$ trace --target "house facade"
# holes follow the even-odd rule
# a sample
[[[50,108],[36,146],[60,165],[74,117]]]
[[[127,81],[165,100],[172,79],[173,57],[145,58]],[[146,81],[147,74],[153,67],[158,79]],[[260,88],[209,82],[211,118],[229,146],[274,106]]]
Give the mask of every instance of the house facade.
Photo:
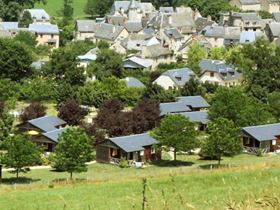
[[[177,69],[169,70],[165,72],[154,81],[153,83],[158,85],[162,87],[167,90],[168,89],[172,88],[176,88],[183,87],[192,77],[196,77],[195,73],[191,70],[188,68],[184,68],[180,69]]]
[[[120,159],[123,158],[130,161],[141,162],[148,162],[153,161],[160,160],[161,156],[161,150],[154,148],[155,144],[157,144],[157,140],[153,138],[147,133],[142,133],[144,134],[139,134],[127,136],[111,138],[101,143],[96,146],[96,159],[98,162],[111,163],[119,163]]]
[[[200,70],[201,68],[202,73],[200,77],[200,81],[204,83],[208,83],[215,84],[223,86],[227,86],[227,87],[239,85],[241,84],[243,78],[242,74],[237,71],[233,66],[227,64],[223,61],[218,60],[202,59],[199,64]]]
[[[280,151],[280,123],[277,123],[273,124],[261,125],[257,126],[245,127],[242,129],[241,136],[242,141],[244,148],[248,151],[250,151],[254,149],[260,149],[260,148],[265,150],[268,152],[276,152]]]
[[[58,136],[63,132],[66,130],[66,122],[59,118],[54,116],[46,116],[42,117],[27,121],[17,125],[17,132],[22,133],[27,133],[32,136],[32,139],[33,143],[37,144],[43,147],[46,152],[52,152],[54,148],[58,141]]]
[[[247,11],[260,11],[261,9],[261,5],[260,0],[232,0],[231,3],[232,5],[237,7],[242,10]]]
[[[46,45],[50,46],[54,48],[58,48],[59,46],[59,30],[57,25],[49,24],[36,23],[34,24],[30,24],[28,29],[30,32],[35,34],[36,38],[37,41],[39,45]]]

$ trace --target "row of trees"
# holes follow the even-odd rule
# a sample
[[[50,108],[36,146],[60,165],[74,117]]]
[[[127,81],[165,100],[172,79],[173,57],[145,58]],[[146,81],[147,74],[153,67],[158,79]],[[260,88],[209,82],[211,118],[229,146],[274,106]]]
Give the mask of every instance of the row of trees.
[[[208,135],[206,139],[202,140],[199,137],[199,131],[195,129],[196,125],[195,123],[191,122],[185,117],[179,114],[172,115],[167,115],[161,122],[159,126],[152,131],[152,135],[159,141],[159,146],[164,146],[168,148],[173,148],[174,156],[174,160],[176,160],[176,152],[190,152],[195,149],[201,148],[201,153],[204,157],[208,157],[212,159],[217,159],[220,166],[221,157],[225,156],[233,156],[239,154],[242,150],[241,143],[239,137],[239,129],[235,127],[234,123],[230,120],[220,117],[209,123],[208,128]]]
[[[59,138],[59,142],[56,147],[53,156],[52,154],[51,162],[54,168],[60,171],[65,171],[70,173],[70,180],[74,172],[82,172],[87,171],[86,163],[92,160],[93,156],[92,154],[93,150],[93,146],[94,138],[90,138],[81,128],[68,128]],[[14,168],[14,172],[16,175],[17,180],[21,172],[25,173],[29,171],[29,167],[33,165],[37,165],[41,163],[41,159],[42,149],[33,143],[30,136],[26,134],[18,134],[20,135],[8,136],[5,140],[1,142],[1,149],[6,151],[1,153],[0,159],[2,163],[5,167]]]

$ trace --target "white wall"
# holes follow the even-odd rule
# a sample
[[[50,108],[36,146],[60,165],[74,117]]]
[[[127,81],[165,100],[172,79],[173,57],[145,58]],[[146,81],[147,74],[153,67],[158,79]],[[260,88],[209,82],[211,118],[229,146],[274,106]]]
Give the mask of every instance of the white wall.
[[[156,84],[160,85],[162,87],[166,90],[169,90],[167,89],[171,88],[175,87],[175,85],[172,79],[169,77],[165,75],[161,75],[160,77],[156,79],[153,83]]]

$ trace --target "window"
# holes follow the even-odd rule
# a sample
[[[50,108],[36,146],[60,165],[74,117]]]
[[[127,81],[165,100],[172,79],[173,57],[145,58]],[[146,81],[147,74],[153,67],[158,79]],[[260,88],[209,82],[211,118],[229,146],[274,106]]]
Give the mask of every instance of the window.
[[[179,81],[183,80],[182,79],[182,77],[178,76],[174,77]]]
[[[51,36],[52,40],[54,37],[54,35],[52,33]]]
[[[214,77],[214,72],[210,72],[210,77]]]
[[[144,151],[140,151],[140,156],[144,156]]]
[[[272,145],[276,145],[276,140],[272,140]]]
[[[40,34],[40,38],[44,37],[43,36],[43,34]]]
[[[246,137],[245,140],[245,144],[248,145],[250,144],[250,138]]]
[[[155,154],[155,148],[152,148],[151,150],[151,154]]]

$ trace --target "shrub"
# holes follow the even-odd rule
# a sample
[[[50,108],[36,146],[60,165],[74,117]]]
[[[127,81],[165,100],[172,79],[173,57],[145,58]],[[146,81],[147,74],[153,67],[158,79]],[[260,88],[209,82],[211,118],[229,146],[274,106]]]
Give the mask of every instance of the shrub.
[[[119,165],[120,168],[128,168],[129,167],[128,162],[124,157],[121,157]]]

